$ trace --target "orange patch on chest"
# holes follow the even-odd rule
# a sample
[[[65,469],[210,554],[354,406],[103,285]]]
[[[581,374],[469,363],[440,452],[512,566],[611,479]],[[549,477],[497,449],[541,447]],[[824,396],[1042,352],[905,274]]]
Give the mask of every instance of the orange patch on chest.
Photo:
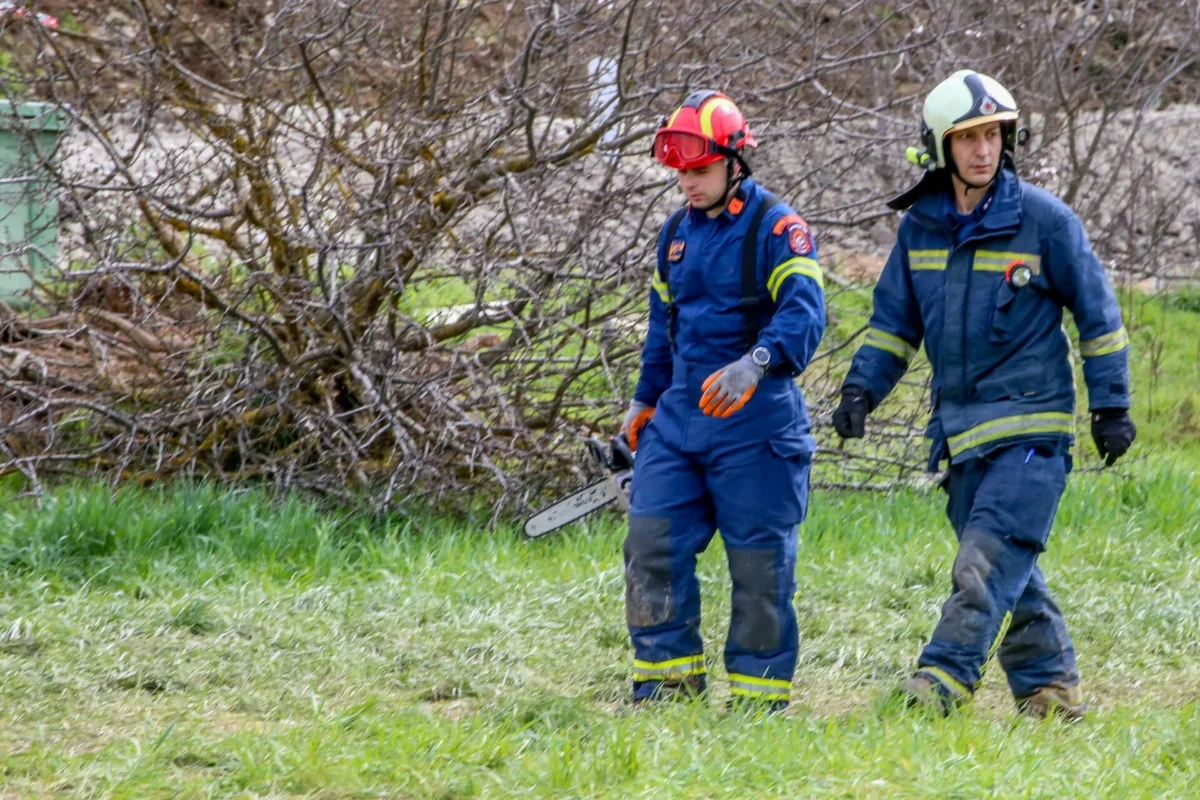
[[[686,242],[682,239],[675,239],[670,242],[667,257],[668,262],[677,262],[681,260],[683,256]]]

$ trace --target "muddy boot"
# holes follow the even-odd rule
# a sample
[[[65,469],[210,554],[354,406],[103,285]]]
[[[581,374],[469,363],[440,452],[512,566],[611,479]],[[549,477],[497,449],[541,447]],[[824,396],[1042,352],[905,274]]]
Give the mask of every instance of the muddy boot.
[[[705,675],[695,675],[679,679],[662,681],[655,690],[652,696],[648,698],[634,698],[633,703],[634,707],[643,708],[653,704],[664,702],[689,702],[701,700],[706,696],[707,686]]]
[[[1067,687],[1051,685],[1040,688],[1031,695],[1015,699],[1019,713],[1041,719],[1053,714],[1068,722],[1073,723],[1083,720],[1086,714],[1087,706],[1083,699],[1081,691],[1078,685]]]
[[[918,707],[931,710],[943,716],[947,715],[953,710],[967,703],[971,699],[970,695],[957,690],[929,672],[919,669],[915,674],[907,679],[897,691],[906,706],[911,708]]]

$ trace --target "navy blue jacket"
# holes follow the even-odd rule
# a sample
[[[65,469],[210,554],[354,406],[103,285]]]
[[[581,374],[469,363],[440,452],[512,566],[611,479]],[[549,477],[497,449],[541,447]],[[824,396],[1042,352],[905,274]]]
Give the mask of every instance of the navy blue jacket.
[[[863,388],[875,406],[891,392],[923,341],[933,369],[933,415],[926,435],[933,439],[931,469],[947,454],[957,464],[1017,441],[1072,442],[1075,395],[1068,337],[1062,327],[1064,307],[1072,312],[1078,331],[1091,409],[1130,407],[1129,340],[1110,281],[1091,249],[1079,218],[1062,202],[1047,192],[1022,181],[1006,166],[977,213],[959,221],[948,210],[948,192],[931,193],[919,199],[901,221],[898,238],[874,292],[874,308],[865,342],[855,355],[846,384]],[[1004,277],[1007,266],[1019,259],[1031,268],[1035,276],[1025,288],[1013,290]]]
[[[724,366],[747,354],[742,310],[741,261],[742,245],[749,223],[766,192],[749,178],[741,183],[740,199],[712,220],[704,212],[689,208],[671,243],[666,241],[666,226],[659,232],[658,263],[651,288],[649,328],[642,356],[642,368],[634,399],[653,406],[672,383],[674,358],[668,336],[667,302],[673,298],[678,310],[675,345],[680,359],[691,364]],[[768,211],[757,232],[759,295],[769,312],[769,320],[756,342],[771,352],[772,376],[794,376],[805,370],[824,333],[825,315],[822,278],[814,240],[805,222],[783,202]],[[669,286],[662,281],[663,265],[670,259]]]

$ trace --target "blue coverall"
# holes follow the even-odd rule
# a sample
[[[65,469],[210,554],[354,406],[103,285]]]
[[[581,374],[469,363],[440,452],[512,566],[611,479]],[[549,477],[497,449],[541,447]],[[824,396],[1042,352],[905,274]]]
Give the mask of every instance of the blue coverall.
[[[728,208],[712,220],[701,211],[689,208],[670,243],[663,228],[658,241],[658,262],[650,297],[650,322],[635,399],[657,409],[640,436],[632,488],[629,528],[625,546],[627,620],[635,652],[634,699],[654,698],[664,682],[677,682],[705,675],[696,562],[718,527],[725,543],[732,580],[732,619],[724,657],[734,696],[778,703],[787,702],[798,649],[798,631],[793,605],[798,526],[806,515],[810,463],[815,447],[802,394],[794,380],[812,358],[824,331],[825,317],[821,273],[809,227],[782,202],[767,212],[757,232],[757,290],[763,313],[756,345],[769,349],[772,363],[749,402],[727,419],[705,416],[700,409],[701,385],[709,375],[748,353],[742,306],[742,242],[765,191],[747,178]],[[672,342],[669,329],[671,302],[677,311]]]
[[[923,340],[933,371],[933,413],[926,435],[933,440],[929,469],[948,457],[947,512],[961,545],[953,567],[952,591],[931,640],[919,658],[918,669],[938,679],[955,695],[970,698],[992,653],[997,652],[1014,695],[1021,699],[1046,686],[1069,687],[1079,682],[1072,642],[1036,561],[1044,550],[1071,464],[1075,396],[1069,342],[1062,325],[1064,308],[1071,310],[1079,335],[1091,409],[1129,408],[1128,338],[1111,285],[1091,249],[1079,219],[1062,201],[1019,179],[1006,162],[986,199],[966,218],[956,214],[950,190],[927,194],[916,202],[901,222],[897,241],[875,290],[873,313],[864,345],[856,353],[846,384],[863,388],[874,407],[892,390]],[[1004,277],[1007,266],[1021,261],[1034,272],[1030,284],[1017,289]]]

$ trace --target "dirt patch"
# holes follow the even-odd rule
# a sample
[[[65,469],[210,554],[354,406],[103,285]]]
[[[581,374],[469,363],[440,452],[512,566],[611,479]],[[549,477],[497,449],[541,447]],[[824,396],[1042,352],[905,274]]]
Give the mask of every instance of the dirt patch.
[[[457,721],[475,712],[477,708],[477,702],[471,699],[460,699],[450,701],[432,704],[431,705],[435,712],[445,719],[452,721]]]

